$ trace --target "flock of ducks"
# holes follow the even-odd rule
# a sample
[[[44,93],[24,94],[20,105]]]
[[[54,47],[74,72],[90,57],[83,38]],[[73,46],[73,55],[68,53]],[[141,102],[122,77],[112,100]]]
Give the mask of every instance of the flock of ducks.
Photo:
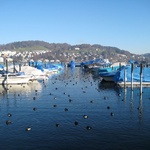
[[[68,74],[64,73],[63,79],[59,79],[58,77],[55,77],[55,81],[51,83],[53,84],[57,83],[57,80],[62,80],[62,81],[66,88],[67,88],[67,86],[71,83],[73,87],[74,86],[79,83],[77,82],[79,81],[75,81],[75,78],[82,78],[79,80],[83,79],[83,82],[87,82],[88,81],[90,86],[93,86],[95,81],[91,81],[89,78],[89,76],[85,76],[81,77],[80,75],[74,76],[76,77],[68,76]],[[86,93],[86,88],[87,90],[88,86],[83,87],[85,88],[82,87],[81,89],[83,93]],[[34,95],[33,100],[36,100],[37,99],[36,95],[38,95],[38,90],[35,90],[35,97]],[[92,128],[92,126],[90,125],[88,125],[86,126],[85,127],[86,130],[91,130]],[[8,125],[12,123],[11,119],[7,119],[9,120],[6,120],[6,125]],[[28,126],[28,127],[25,128],[25,131],[31,131],[32,128]],[[88,119],[89,117],[88,115],[84,114],[83,115],[83,119]],[[68,96],[69,102],[72,102],[73,100],[72,101],[71,96],[69,93]],[[43,87],[47,88],[46,83],[43,79]],[[80,124],[79,123],[78,121],[74,121],[74,125],[76,126]],[[13,116],[11,115],[13,114],[9,113],[6,115],[10,118]],[[114,116],[115,115],[114,112],[110,112],[110,116]],[[60,127],[60,123],[56,123],[55,125],[56,127]],[[37,111],[38,109],[39,108],[33,107],[33,111]],[[64,108],[65,113],[66,112],[69,111],[69,108]],[[104,96],[104,100],[107,100],[108,97],[106,96]],[[53,104],[53,107],[56,108],[57,106],[57,104]],[[52,98],[55,100],[58,98],[55,96]],[[90,100],[90,103],[94,103],[94,100]],[[48,94],[53,96],[53,93],[51,92]],[[68,94],[64,91],[63,94],[66,95]],[[56,92],[58,89],[58,87],[55,87]],[[121,97],[121,93],[119,93],[118,96]],[[107,106],[107,109],[110,109],[110,106]],[[64,79],[67,79],[67,81],[64,81]],[[68,80],[70,79],[68,78],[74,78],[72,79]],[[72,83],[72,81],[73,81],[75,82]],[[20,96],[19,93],[18,96]],[[98,90],[100,89],[95,89]]]

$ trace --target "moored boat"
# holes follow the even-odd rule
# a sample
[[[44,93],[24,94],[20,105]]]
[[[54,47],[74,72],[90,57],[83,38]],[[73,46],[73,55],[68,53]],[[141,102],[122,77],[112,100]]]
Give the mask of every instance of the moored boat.
[[[110,73],[118,70],[119,68],[119,66],[113,66],[111,67],[99,68],[98,71],[98,75],[101,76],[105,75],[106,74],[107,76],[107,73]]]
[[[102,73],[100,77],[105,81],[111,82],[109,81],[114,82],[114,76],[116,75],[117,71],[113,71],[111,72],[104,72],[103,75]]]
[[[124,66],[119,69],[117,70],[119,71],[110,72],[102,73],[104,74],[100,76],[106,81],[112,81],[118,84],[124,84],[126,83],[127,85],[131,85],[131,82],[134,82],[132,83],[137,85],[141,83],[139,82],[141,82],[146,85],[148,85],[150,82],[150,68],[146,67],[140,68],[142,67],[136,66],[134,66],[132,70],[132,68],[130,64],[125,66]]]

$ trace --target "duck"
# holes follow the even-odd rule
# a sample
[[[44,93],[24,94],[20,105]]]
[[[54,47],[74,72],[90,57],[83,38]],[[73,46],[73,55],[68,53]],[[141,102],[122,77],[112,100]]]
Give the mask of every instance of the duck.
[[[114,114],[115,113],[111,112],[111,116],[114,116]]]
[[[73,123],[76,125],[78,125],[78,122],[76,121]]]
[[[90,126],[86,126],[86,128],[87,130],[91,130],[93,128]]]
[[[7,120],[6,123],[6,125],[8,125],[12,123],[12,121],[11,120]]]
[[[10,117],[13,115],[10,113],[8,113],[7,116]]]
[[[30,131],[31,129],[31,127],[27,127],[26,130],[26,131]]]
[[[87,115],[83,115],[83,118],[86,119],[89,117]]]
[[[56,122],[56,127],[59,127],[61,125],[57,123]]]

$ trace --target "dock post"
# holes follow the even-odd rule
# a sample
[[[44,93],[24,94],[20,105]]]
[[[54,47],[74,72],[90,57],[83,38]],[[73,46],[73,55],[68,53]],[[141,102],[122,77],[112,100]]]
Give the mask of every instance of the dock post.
[[[121,61],[119,64],[119,70],[121,67]]]
[[[6,58],[6,74],[8,74],[8,60]]]
[[[144,65],[140,64],[140,96],[142,93],[142,76],[143,66]]]
[[[126,69],[124,67],[124,89],[126,86]]]
[[[13,59],[13,73],[15,73],[15,63]]]
[[[131,65],[131,90],[133,90],[133,62]]]
[[[21,64],[19,64],[19,73],[21,70]]]
[[[6,58],[6,84],[8,84],[8,60]]]

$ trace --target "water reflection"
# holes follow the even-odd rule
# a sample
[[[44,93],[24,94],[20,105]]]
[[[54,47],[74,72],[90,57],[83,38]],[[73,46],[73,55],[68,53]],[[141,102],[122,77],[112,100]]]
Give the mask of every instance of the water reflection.
[[[0,91],[1,95],[9,94],[10,93],[14,93],[15,95],[16,92],[19,93],[23,92],[30,93],[35,90],[41,91],[42,89],[42,85],[38,82],[34,81],[34,82],[27,84],[15,84],[9,85],[11,84],[7,85],[0,85]]]
[[[131,91],[130,96],[130,111],[133,112],[133,105],[134,107],[133,102],[134,104],[133,91],[131,87],[131,90],[130,93]]]
[[[139,105],[138,109],[139,113],[139,120],[141,123],[142,119],[142,112],[143,108],[142,103],[142,94],[140,94],[139,99]]]
[[[126,87],[122,88],[124,89],[123,93],[124,91],[123,101],[126,102],[127,98],[127,92],[128,88]]]
[[[142,107],[143,103],[142,98],[142,94],[137,94],[136,92],[140,90],[137,88],[132,89],[132,87],[128,89],[128,92],[130,92],[130,111],[133,116],[134,112],[133,114],[134,110],[134,104],[136,107],[136,103],[139,103],[137,105],[139,106],[135,108],[138,110],[138,117],[141,125],[142,117],[143,105]],[[134,99],[137,100],[137,97],[139,97],[139,100],[137,101],[134,101]]]
[[[143,101],[142,99],[143,95],[138,93],[141,93],[139,92],[139,88],[134,87],[133,91],[131,87],[119,87],[115,85],[117,84],[110,82],[100,82],[98,86],[99,90],[102,90],[106,92],[108,91],[112,91],[112,90],[116,92],[119,97],[121,97],[121,99],[123,102],[128,104],[129,102],[129,107],[131,118],[135,118],[135,113],[134,111],[138,112],[138,117],[140,125],[142,123],[143,111]],[[134,101],[135,100],[137,101]]]
[[[120,149],[124,146],[124,149],[139,149],[138,146],[148,144],[150,135],[149,124],[150,119],[149,116],[150,109],[149,96],[149,89],[145,89],[143,90],[145,94],[139,98],[138,92],[138,88],[134,88],[132,92],[130,88],[123,89],[113,83],[103,82],[92,82],[95,80],[99,80],[99,78],[92,78],[92,75],[88,73],[83,74],[82,70],[76,68],[73,78],[70,68],[67,68],[64,73],[57,77],[53,77],[46,82],[46,87],[44,87],[43,83],[31,84],[24,88],[20,85],[9,87],[0,87],[1,91],[5,91],[5,95],[1,94],[0,107],[1,126],[0,130],[1,138],[0,137],[2,149],[31,149],[40,149],[42,150],[47,149],[71,149],[75,147],[74,149],[93,149],[97,150],[102,149]],[[12,125],[6,125],[6,121],[8,119],[12,120]],[[25,130],[28,126],[32,128],[31,132],[26,132]],[[12,118],[7,116],[8,112],[12,114]],[[92,127],[92,130],[86,130],[88,126]],[[88,115],[87,119],[83,118],[83,115]],[[23,139],[27,139],[25,144],[21,144],[26,140]],[[97,88],[101,91],[103,92],[97,92]],[[75,121],[80,124],[75,125]],[[7,95],[9,99],[5,99]],[[107,99],[103,99],[105,95]],[[149,99],[146,103],[145,99]],[[114,113],[114,116],[109,114]],[[60,125],[57,128],[56,124]],[[142,114],[144,118],[142,121]],[[17,141],[18,144],[14,146]],[[42,142],[44,145],[40,146]],[[144,101],[141,101],[143,97]],[[54,107],[55,104],[58,107]]]
[[[99,90],[112,90],[116,91],[116,92],[118,96],[120,92],[121,94],[121,88],[117,86],[114,82],[108,82],[102,81],[98,83],[98,86]]]

